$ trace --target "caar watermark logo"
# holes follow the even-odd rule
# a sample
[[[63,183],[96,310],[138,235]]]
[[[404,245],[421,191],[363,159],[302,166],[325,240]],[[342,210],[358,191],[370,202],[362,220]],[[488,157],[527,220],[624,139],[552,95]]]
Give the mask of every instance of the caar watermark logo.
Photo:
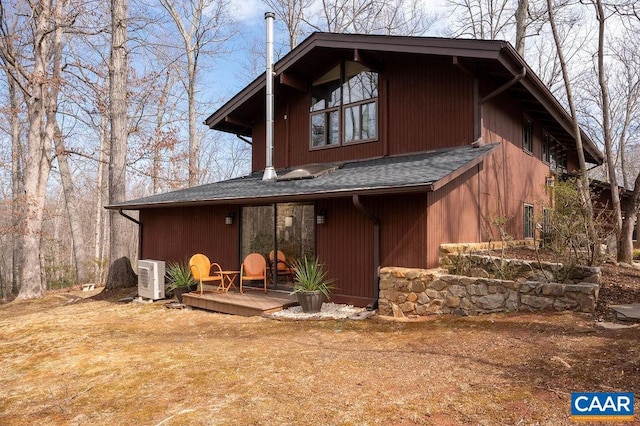
[[[634,420],[634,393],[604,393],[582,392],[573,392],[571,395],[571,418],[575,421],[614,421],[625,422]]]

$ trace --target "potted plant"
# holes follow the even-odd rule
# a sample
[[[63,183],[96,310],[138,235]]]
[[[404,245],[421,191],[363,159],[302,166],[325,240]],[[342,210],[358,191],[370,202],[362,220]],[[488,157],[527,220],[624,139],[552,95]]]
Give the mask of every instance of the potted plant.
[[[292,261],[295,274],[295,284],[291,294],[296,294],[298,301],[304,312],[313,313],[320,312],[323,302],[329,299],[330,292],[334,287],[332,285],[333,279],[327,279],[323,266],[319,261],[317,257],[305,257],[301,260]]]
[[[183,294],[191,291],[196,284],[197,284],[192,275],[187,262],[168,262],[166,270],[166,275],[169,281],[169,283],[165,289],[166,292],[173,292],[180,303],[182,303],[182,296]]]

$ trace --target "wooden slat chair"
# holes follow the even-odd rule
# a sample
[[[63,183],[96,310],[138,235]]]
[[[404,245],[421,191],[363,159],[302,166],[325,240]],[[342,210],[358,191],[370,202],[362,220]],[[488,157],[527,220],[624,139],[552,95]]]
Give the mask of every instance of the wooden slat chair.
[[[243,293],[243,285],[245,281],[255,281],[259,280],[263,281],[264,288],[264,292],[267,293],[267,263],[263,255],[259,253],[252,253],[246,256],[241,266],[240,275],[240,293]]]
[[[293,283],[295,275],[295,270],[288,265],[285,254],[279,250],[277,252],[277,262],[274,258],[274,251],[270,251],[269,256],[270,263],[272,266],[275,260],[277,263],[277,278],[284,276]]]
[[[194,254],[189,261],[190,270],[195,280],[199,282],[200,294],[203,294],[203,283],[208,282],[218,283],[218,290],[223,286],[223,280],[222,269],[218,263],[211,263],[208,257],[203,254]]]

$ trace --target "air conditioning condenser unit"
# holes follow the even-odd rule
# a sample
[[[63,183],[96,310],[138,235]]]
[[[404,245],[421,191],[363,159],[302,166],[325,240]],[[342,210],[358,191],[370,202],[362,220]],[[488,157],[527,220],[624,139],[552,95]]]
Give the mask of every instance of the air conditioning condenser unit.
[[[147,260],[138,260],[138,295],[144,298],[154,300],[164,299],[165,295],[165,287],[164,283],[165,271],[165,262],[157,260]]]

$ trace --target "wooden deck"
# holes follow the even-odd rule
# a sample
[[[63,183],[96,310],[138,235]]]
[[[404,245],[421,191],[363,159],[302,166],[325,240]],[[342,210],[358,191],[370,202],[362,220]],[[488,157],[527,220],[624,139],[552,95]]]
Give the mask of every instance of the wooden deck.
[[[212,291],[205,291],[201,296],[199,292],[188,293],[183,295],[183,303],[188,306],[212,311],[236,315],[247,316],[259,316],[265,313],[272,313],[297,304],[296,297],[291,295],[287,292],[277,291],[269,291],[265,294],[263,291],[251,290],[243,293],[235,292],[220,293]]]

